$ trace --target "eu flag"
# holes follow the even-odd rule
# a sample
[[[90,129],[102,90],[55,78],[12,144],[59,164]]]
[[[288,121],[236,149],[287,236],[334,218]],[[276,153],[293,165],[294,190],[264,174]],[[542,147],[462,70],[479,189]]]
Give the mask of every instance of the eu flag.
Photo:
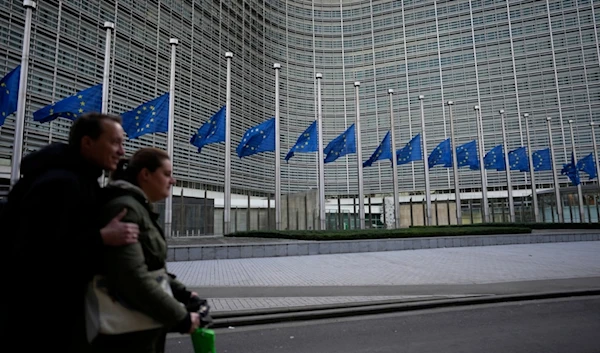
[[[83,114],[90,112],[100,112],[102,107],[102,84],[98,84],[98,85],[90,87],[71,96],[65,98],[58,102],[46,106],[33,113],[34,120],[43,123],[48,122],[60,117],[71,120],[75,120]]]
[[[417,134],[402,148],[396,151],[397,161],[398,165],[406,164],[415,161],[422,160],[422,156],[421,139],[420,134]]]
[[[566,175],[571,180],[572,184],[576,186],[580,184],[580,179],[578,170],[574,160],[574,156],[572,152],[571,158],[571,162],[567,164],[563,164],[563,167],[561,171],[561,175]]]
[[[585,157],[584,157],[577,162],[577,169],[586,173],[589,175],[589,180],[591,180],[597,177],[596,172],[596,167],[593,154],[591,152],[590,154]]]
[[[371,156],[367,161],[363,162],[363,167],[368,167],[372,165],[376,161],[388,159],[392,159],[391,152],[391,142],[390,133],[389,130],[380,144]]]
[[[429,168],[433,168],[436,165],[441,164],[446,167],[451,164],[452,160],[451,155],[451,146],[450,137],[436,146],[429,156],[428,159],[428,164]]]
[[[274,117],[266,121],[248,129],[244,135],[236,150],[239,157],[241,158],[263,152],[268,152],[275,151],[275,119]]]
[[[3,125],[6,118],[17,110],[18,94],[19,85],[20,77],[20,72],[21,66],[19,65],[10,72],[0,80],[0,126]]]
[[[355,126],[353,123],[345,132],[341,134],[329,143],[324,150],[325,158],[324,163],[332,162],[336,160],[340,157],[344,156],[351,153],[356,153],[356,145]]]
[[[529,172],[529,159],[527,155],[526,147],[520,147],[508,153],[509,160],[510,170],[518,170],[524,172]]]
[[[123,128],[129,138],[134,139],[145,134],[159,132],[168,132],[169,106],[169,93],[166,94],[147,102],[130,111],[121,114],[123,122]]]
[[[553,169],[552,166],[551,154],[549,148],[541,150],[537,150],[532,153],[532,160],[534,168],[534,171],[548,171]]]
[[[314,152],[318,150],[318,137],[317,122],[316,120],[300,135],[295,144],[288,153],[285,158],[286,161],[293,157],[294,153],[307,152]]]
[[[456,148],[457,162],[459,168],[465,166],[469,166],[473,170],[479,170],[479,163],[478,158],[476,141],[474,140]],[[452,167],[454,162],[450,158],[450,163],[443,167]]]
[[[198,148],[198,152],[200,153],[203,146],[214,143],[225,142],[226,116],[226,106],[222,106],[221,109],[207,120],[190,139],[190,143]]]
[[[484,157],[484,168],[487,169],[505,170],[505,165],[503,149],[503,145],[497,145],[488,152]]]

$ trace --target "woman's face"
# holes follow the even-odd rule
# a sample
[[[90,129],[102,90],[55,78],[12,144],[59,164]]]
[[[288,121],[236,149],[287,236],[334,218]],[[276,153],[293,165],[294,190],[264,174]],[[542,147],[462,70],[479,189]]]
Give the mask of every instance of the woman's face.
[[[151,173],[148,169],[143,169],[140,173],[139,184],[141,188],[147,196],[150,202],[156,202],[167,198],[171,192],[171,187],[175,184],[175,180],[172,175],[172,165],[170,160],[164,159],[161,166]]]

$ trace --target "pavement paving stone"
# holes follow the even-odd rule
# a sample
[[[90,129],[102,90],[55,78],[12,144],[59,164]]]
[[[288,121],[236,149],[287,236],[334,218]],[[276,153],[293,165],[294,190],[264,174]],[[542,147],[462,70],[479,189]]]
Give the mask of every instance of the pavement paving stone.
[[[218,288],[228,287],[235,291],[233,296],[208,298],[213,312],[231,312],[257,309],[288,308],[388,300],[406,300],[439,296],[439,292],[432,292],[429,296],[422,293],[415,295],[340,295],[339,291],[332,291],[324,288],[347,286],[397,286],[493,284],[526,281],[570,279],[577,278],[600,277],[600,241],[583,241],[453,248],[448,248],[321,255],[168,262],[168,269],[189,287]],[[269,296],[269,289],[285,287],[311,287],[313,295]],[[263,289],[260,297],[244,294],[244,288]],[[455,293],[454,297],[463,297],[474,293]]]
[[[168,269],[177,275],[182,282],[191,287],[206,286],[257,286],[262,287],[285,286],[339,286],[445,284],[491,283],[502,282],[600,276],[600,241],[583,242],[524,244],[481,247],[426,249],[410,251],[396,251],[261,258],[168,262]]]
[[[403,295],[401,296],[338,296],[332,297],[328,296],[318,297],[276,297],[214,298],[210,298],[211,312],[223,312],[238,311],[258,309],[285,308],[304,307],[318,305],[326,305],[366,303],[370,303],[384,301],[401,301],[421,299],[442,298],[441,296]],[[464,295],[456,295],[454,296],[443,296],[443,298],[464,297]]]

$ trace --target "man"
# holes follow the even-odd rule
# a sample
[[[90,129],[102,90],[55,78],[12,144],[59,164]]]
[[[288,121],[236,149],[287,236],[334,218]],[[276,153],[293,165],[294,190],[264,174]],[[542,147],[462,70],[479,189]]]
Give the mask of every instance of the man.
[[[84,319],[84,297],[87,282],[91,279],[99,262],[103,246],[117,246],[137,242],[138,225],[120,222],[125,210],[106,225],[99,225],[97,220],[101,189],[97,181],[103,170],[115,170],[120,158],[124,155],[123,143],[124,134],[119,117],[96,113],[89,113],[78,118],[71,127],[68,144],[52,144],[25,157],[21,164],[22,177],[10,192],[3,219],[13,227],[2,224],[4,239],[8,246],[3,255],[4,282],[0,318],[0,335],[4,336],[0,341],[5,345],[16,346],[15,351],[23,352],[44,350],[81,351],[81,347],[74,348],[81,343]]]

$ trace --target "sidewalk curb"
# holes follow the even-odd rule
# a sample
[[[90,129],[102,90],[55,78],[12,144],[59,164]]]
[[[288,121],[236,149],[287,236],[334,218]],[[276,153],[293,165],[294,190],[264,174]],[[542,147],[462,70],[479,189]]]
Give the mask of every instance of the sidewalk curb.
[[[251,313],[247,311],[218,314],[213,315],[214,322],[211,328],[220,328],[246,326],[264,324],[346,317],[351,316],[397,312],[474,305],[476,305],[546,299],[600,295],[600,287],[598,289],[552,292],[529,293],[509,295],[490,295],[474,297],[453,299],[431,299],[409,302],[403,301],[395,303],[372,303],[360,305],[332,305],[308,308],[289,309],[270,309],[256,310]]]

